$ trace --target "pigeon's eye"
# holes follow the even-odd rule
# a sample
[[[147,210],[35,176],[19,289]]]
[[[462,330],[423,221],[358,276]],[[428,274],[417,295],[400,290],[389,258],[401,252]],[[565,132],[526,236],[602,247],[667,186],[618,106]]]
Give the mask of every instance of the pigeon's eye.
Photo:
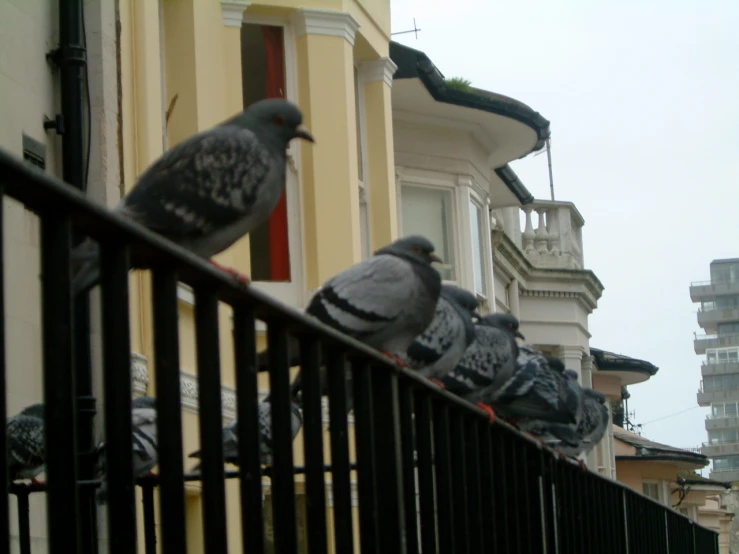
[[[280,126],[284,125],[284,120],[282,116],[278,115],[273,118],[273,123],[276,125]]]
[[[417,246],[414,246],[412,249],[413,252],[421,254],[421,248]]]

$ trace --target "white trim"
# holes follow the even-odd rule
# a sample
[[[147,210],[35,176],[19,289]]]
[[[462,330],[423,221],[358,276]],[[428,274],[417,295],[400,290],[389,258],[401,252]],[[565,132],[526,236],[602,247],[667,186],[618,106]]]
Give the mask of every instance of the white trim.
[[[293,16],[293,23],[295,27],[295,37],[298,38],[306,34],[310,34],[342,37],[353,46],[355,40],[356,32],[360,27],[359,22],[352,16],[348,13],[334,10],[313,9],[301,8]]]
[[[147,394],[148,385],[149,381],[147,367],[147,359],[145,355],[135,352],[131,352],[130,358],[131,358],[130,364],[132,384],[132,391],[134,396],[141,396]]]
[[[361,79],[366,83],[370,82],[383,81],[392,88],[393,80],[393,76],[399,67],[388,57],[372,60],[359,63],[361,74]]]
[[[221,5],[223,20],[223,25],[227,27],[241,27],[243,22],[243,14],[252,3],[246,0],[226,1],[221,0]]]
[[[184,371],[180,371],[181,402],[183,410],[193,413],[198,413],[199,409],[198,392],[198,379],[196,375]],[[236,391],[234,387],[221,384],[221,391],[222,415],[227,423],[233,421],[236,417]],[[269,394],[269,390],[258,390],[258,398],[261,403]]]
[[[300,171],[302,167],[301,150],[297,140],[291,142],[287,150],[288,162],[286,175],[288,232],[291,281],[286,283],[280,282],[254,281],[251,286],[271,296],[296,309],[302,309],[306,301],[305,278],[304,268],[305,236],[303,213],[302,183]],[[294,16],[273,16],[257,14],[246,11],[243,17],[243,24],[278,26],[283,28],[283,34],[285,65],[285,97],[292,102],[298,102],[297,73],[297,60],[295,22]],[[257,321],[257,330],[261,331],[266,328],[262,322]]]
[[[355,479],[350,481],[351,499],[351,507],[358,507],[358,483]],[[325,482],[326,492],[326,503],[327,507],[333,507],[334,504],[333,499],[333,484],[330,480]]]
[[[194,306],[195,304],[194,292],[192,288],[184,283],[178,281],[177,286],[177,299],[182,302],[190,306]]]

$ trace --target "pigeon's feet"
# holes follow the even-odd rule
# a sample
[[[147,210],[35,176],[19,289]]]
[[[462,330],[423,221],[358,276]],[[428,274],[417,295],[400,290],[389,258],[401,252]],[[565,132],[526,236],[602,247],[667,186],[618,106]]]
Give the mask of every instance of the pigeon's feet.
[[[387,352],[382,352],[382,354],[386,356],[392,360],[400,367],[405,368],[409,368],[408,363],[397,355],[393,353]]]
[[[584,460],[578,459],[578,464],[583,471],[588,471],[588,469],[587,465]]]
[[[476,405],[483,410],[489,415],[489,420],[490,424],[494,423],[495,419],[496,421],[496,416],[494,411],[492,407],[480,401]]]
[[[444,383],[443,382],[439,380],[434,378],[430,378],[429,381],[433,383],[439,387],[439,388],[444,389],[446,388]]]
[[[35,478],[34,478],[32,479],[30,485],[43,486],[46,484],[42,482]]]
[[[146,477],[151,478],[155,478],[159,476],[151,470],[147,473]]]
[[[221,265],[211,259],[210,261],[211,264],[222,271],[234,277],[243,285],[247,285],[251,282],[249,277],[243,274],[232,268]]]

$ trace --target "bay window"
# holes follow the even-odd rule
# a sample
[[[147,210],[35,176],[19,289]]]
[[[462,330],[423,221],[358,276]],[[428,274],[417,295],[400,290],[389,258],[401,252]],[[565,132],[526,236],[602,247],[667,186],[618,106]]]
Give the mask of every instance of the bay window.
[[[472,242],[472,252],[473,272],[475,291],[479,296],[488,297],[487,289],[485,245],[485,232],[483,222],[484,215],[482,207],[475,202],[471,200],[469,204],[470,216],[470,227]]]

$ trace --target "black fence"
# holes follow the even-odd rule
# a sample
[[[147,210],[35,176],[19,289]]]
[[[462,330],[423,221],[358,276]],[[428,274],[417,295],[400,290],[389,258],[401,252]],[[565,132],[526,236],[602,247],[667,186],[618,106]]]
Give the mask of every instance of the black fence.
[[[387,361],[383,356],[256,291],[243,288],[204,261],[96,205],[60,181],[0,151],[0,186],[4,197],[16,199],[40,218],[43,374],[46,411],[46,487],[0,484],[0,551],[8,551],[11,531],[8,499],[11,488],[18,502],[21,547],[28,553],[28,493],[38,490],[47,497],[48,553],[59,554],[96,550],[95,517],[83,500],[98,483],[79,478],[70,265],[70,239],[73,228],[99,241],[102,251],[102,341],[108,496],[107,516],[110,554],[136,553],[137,529],[132,459],[128,275],[129,267],[151,268],[155,376],[159,437],[159,478],[143,480],[146,554],[158,546],[164,554],[186,553],[185,481],[181,413],[177,283],[184,282],[194,290],[202,473],[202,521],[205,553],[227,553],[225,477],[239,477],[241,531],[244,553],[264,553],[265,527],[257,419],[256,322],[264,321],[268,333],[274,464],[269,470],[275,553],[306,551],[298,536],[287,349],[288,333],[299,337],[303,386],[303,439],[307,529],[303,536],[309,553],[353,553],[356,536],[362,553],[504,553],[718,553],[717,535],[675,512],[612,481],[583,470],[502,423],[489,424],[486,413]],[[232,307],[240,472],[227,474],[223,465],[221,383],[218,318],[219,302]],[[328,375],[330,467],[325,467],[319,369],[325,363]],[[350,456],[350,431],[347,419],[345,365],[348,361],[352,372],[355,456]],[[5,332],[0,326],[0,415],[6,415]],[[359,527],[354,527],[351,479],[356,467]],[[155,487],[159,496],[158,537],[154,533],[153,498]],[[327,511],[326,478],[332,483],[333,509]],[[6,429],[0,425],[0,446],[6,447]],[[328,537],[328,518],[333,517],[333,537]],[[8,474],[4,455],[0,467]]]

